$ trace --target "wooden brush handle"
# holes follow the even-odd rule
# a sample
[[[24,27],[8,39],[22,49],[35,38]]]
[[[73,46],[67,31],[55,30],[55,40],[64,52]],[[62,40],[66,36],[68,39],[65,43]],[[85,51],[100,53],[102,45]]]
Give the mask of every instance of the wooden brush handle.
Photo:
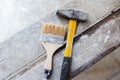
[[[45,69],[52,70],[52,61],[53,57],[52,59],[53,55],[49,55],[48,53],[47,58],[45,64]]]
[[[47,58],[45,64],[45,69],[44,67],[45,71],[46,72],[44,72],[46,76],[47,80],[49,78],[52,73],[52,65],[53,61],[52,58],[53,60],[53,55],[49,55],[49,54],[48,52]]]
[[[53,65],[52,67],[53,59],[53,57],[54,53],[57,49],[63,45],[64,44],[59,44],[55,43],[57,44],[53,43],[42,43],[44,47],[46,50],[47,54],[47,58],[45,64],[45,69],[44,67],[45,71],[45,75],[47,79],[50,78],[50,77],[52,73],[52,69]]]

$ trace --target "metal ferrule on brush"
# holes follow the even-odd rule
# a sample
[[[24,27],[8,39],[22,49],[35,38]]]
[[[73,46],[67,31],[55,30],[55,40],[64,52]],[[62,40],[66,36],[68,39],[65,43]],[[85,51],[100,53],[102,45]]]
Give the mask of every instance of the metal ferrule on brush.
[[[44,34],[46,33],[43,34],[41,33],[40,41],[45,42],[49,42],[54,43],[63,44],[64,42],[64,36],[61,36],[49,34]]]

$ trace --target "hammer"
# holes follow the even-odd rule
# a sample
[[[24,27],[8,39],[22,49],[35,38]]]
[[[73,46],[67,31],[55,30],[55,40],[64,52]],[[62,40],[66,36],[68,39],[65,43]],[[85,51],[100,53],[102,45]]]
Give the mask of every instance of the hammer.
[[[67,38],[67,42],[64,54],[64,57],[62,65],[61,73],[60,80],[70,80],[70,76],[71,64],[71,55],[73,42],[73,38],[75,33],[77,22],[78,21],[85,21],[83,22],[87,21],[89,16],[88,13],[86,13],[79,11],[71,9],[67,9],[69,10],[58,10],[56,14],[61,17],[69,19],[68,32]]]

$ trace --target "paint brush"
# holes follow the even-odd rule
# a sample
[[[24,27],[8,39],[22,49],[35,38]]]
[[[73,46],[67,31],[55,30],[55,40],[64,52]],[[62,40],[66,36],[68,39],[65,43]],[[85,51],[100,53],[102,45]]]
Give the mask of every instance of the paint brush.
[[[42,44],[44,47],[46,51],[47,55],[47,57],[45,65],[45,73],[44,71],[47,80],[48,79],[49,79],[52,72],[52,64],[53,60],[52,62],[53,58],[53,55],[57,49],[61,47],[64,43],[64,39],[66,32],[66,27],[61,25],[49,24],[43,24],[41,31],[40,40],[42,43]]]

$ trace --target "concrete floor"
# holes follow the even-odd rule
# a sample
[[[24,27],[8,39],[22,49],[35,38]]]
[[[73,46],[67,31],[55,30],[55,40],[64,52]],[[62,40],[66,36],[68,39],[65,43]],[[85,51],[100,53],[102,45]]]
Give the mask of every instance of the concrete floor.
[[[59,1],[53,0],[48,1],[50,0],[0,0],[0,43],[1,43],[8,38],[12,36],[16,33],[22,30],[27,27],[36,22],[42,17],[58,8],[63,5],[72,0],[57,0]],[[49,5],[48,3],[49,1]]]
[[[19,0],[0,0],[0,43],[4,42],[6,40],[11,37],[15,34],[30,26],[31,24],[35,23],[41,18],[45,16],[55,10],[71,1],[73,0],[70,0],[51,0]],[[115,75],[114,77],[114,74],[118,73],[116,70],[120,70],[119,66],[120,68],[119,64],[117,64],[116,60],[120,60],[118,54],[119,56],[120,49],[115,52],[116,55],[112,55],[115,53],[113,53],[109,56],[86,71],[79,75],[75,78],[72,80],[94,80],[96,78],[95,80],[98,80],[97,78],[101,79],[102,77],[102,80],[118,80],[119,76]],[[3,57],[7,58],[8,57],[7,55],[3,55]],[[80,0],[83,2],[84,4],[84,0]],[[17,54],[13,56],[17,56],[19,54]],[[18,56],[21,57],[23,57],[23,55]],[[26,50],[27,48],[29,46],[26,46]],[[17,57],[15,59],[12,57],[14,61]],[[26,56],[28,56],[27,54],[26,52]],[[4,68],[4,64],[2,67]],[[105,72],[101,72],[101,70],[103,71]],[[114,73],[113,75],[112,73],[113,71]],[[95,73],[99,73],[98,75]],[[93,7],[94,9],[94,6],[90,6]],[[100,15],[100,13],[97,14]],[[12,56],[13,54],[11,52]],[[35,55],[33,54],[32,54],[33,56]],[[17,65],[17,63],[14,64]],[[90,0],[86,0],[88,1]],[[96,1],[98,0],[94,0]],[[48,3],[49,1],[49,5]],[[101,5],[100,3],[99,5]],[[22,43],[21,45],[23,45]],[[12,46],[14,46],[13,44]],[[115,67],[114,65],[115,63]],[[19,48],[19,45],[18,46]],[[24,55],[25,57],[25,54]],[[21,63],[21,60],[20,61]],[[111,62],[112,61],[114,62]],[[111,67],[112,66],[114,67]],[[103,74],[104,73],[106,74]]]
[[[71,80],[120,80],[120,48],[116,50],[106,57],[94,65],[90,68],[85,71],[77,76],[73,79]]]

